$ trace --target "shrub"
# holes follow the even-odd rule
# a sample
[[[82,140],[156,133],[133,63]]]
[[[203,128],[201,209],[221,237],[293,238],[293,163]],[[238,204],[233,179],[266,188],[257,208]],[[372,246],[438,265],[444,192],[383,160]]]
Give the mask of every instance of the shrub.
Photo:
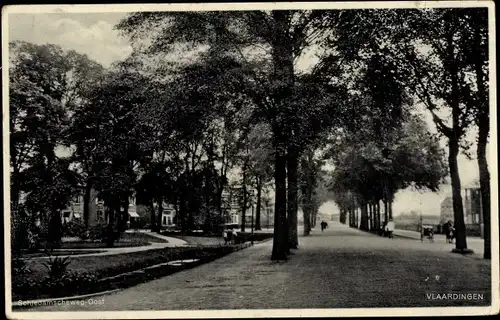
[[[24,259],[22,259],[19,257],[15,257],[12,259],[11,266],[12,277],[19,276],[25,276],[25,275],[30,273],[30,270],[26,263]]]
[[[63,227],[63,235],[65,236],[74,237],[78,237],[81,239],[87,239],[88,237],[88,233],[85,224],[77,221],[71,221],[69,222],[64,224]]]
[[[52,281],[58,281],[62,279],[67,275],[68,271],[68,265],[70,264],[69,257],[61,258],[62,257],[57,257],[53,258],[51,257],[48,262],[44,263],[44,266],[47,268],[48,272],[48,278]]]
[[[100,225],[93,226],[89,228],[88,233],[88,238],[92,240],[101,240],[105,237],[107,225],[105,224],[98,224]]]

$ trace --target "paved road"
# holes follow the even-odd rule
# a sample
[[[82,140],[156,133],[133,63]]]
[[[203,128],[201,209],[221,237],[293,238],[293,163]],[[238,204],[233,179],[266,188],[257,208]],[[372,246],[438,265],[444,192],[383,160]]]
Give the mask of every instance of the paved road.
[[[95,298],[104,299],[101,305],[72,305],[38,307],[26,311],[78,311],[173,310],[230,309],[303,308],[389,307],[487,305],[490,300],[490,261],[482,260],[479,254],[467,256],[451,253],[451,245],[426,243],[404,238],[388,239],[353,229],[330,221],[330,228],[323,232],[315,229],[310,237],[300,237],[300,249],[296,250],[288,262],[270,262],[272,241],[261,243],[204,265],[111,294]],[[444,295],[450,293],[482,294],[483,299],[467,300],[437,299],[435,294]]]

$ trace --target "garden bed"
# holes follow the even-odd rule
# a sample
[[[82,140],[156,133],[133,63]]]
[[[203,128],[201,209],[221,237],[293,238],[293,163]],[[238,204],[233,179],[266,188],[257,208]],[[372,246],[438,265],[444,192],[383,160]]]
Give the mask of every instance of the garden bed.
[[[13,271],[12,296],[13,301],[24,300],[53,298],[93,293],[129,286],[152,279],[163,276],[216,259],[245,247],[249,245],[234,245],[230,246],[210,246],[154,249],[145,251],[103,256],[76,257],[70,259],[64,276],[49,277],[45,262],[38,259],[25,261],[29,270],[23,274],[15,276]],[[193,258],[196,262],[180,266],[176,264],[171,265],[165,264],[168,262]]]

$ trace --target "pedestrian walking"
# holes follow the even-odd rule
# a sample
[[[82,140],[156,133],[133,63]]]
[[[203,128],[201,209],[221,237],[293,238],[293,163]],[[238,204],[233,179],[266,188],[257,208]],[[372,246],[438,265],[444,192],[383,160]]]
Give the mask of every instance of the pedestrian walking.
[[[226,232],[227,239],[227,243],[231,244],[232,242],[232,229],[228,229]]]
[[[387,236],[386,235],[387,226],[387,222],[385,220],[380,227],[380,235],[383,237]]]
[[[227,245],[228,241],[228,233],[226,228],[223,229],[223,234],[224,244]]]
[[[238,233],[236,229],[233,229],[232,234],[233,245],[234,243],[235,245],[237,240],[238,234]]]
[[[393,237],[393,233],[395,229],[395,224],[392,220],[391,218],[387,224],[386,228],[387,228],[388,237],[392,239]]]
[[[446,239],[448,243],[453,243],[453,240],[456,235],[455,234],[455,229],[454,229],[452,221],[448,221],[445,226],[446,234]]]
[[[322,233],[326,228],[327,225],[325,221],[323,221],[320,223],[321,229]]]

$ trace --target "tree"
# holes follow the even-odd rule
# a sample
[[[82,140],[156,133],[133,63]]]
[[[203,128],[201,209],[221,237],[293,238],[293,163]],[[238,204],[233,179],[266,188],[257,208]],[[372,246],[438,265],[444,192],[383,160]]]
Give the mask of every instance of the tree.
[[[271,180],[273,167],[272,151],[272,147],[268,137],[269,128],[263,123],[257,124],[249,134],[248,140],[248,144],[250,148],[249,163],[249,173],[252,180],[252,185],[256,191],[256,205],[255,230],[261,230],[261,214],[263,191],[266,184]]]
[[[377,205],[381,199],[387,204],[385,212],[385,222],[391,217],[390,203],[397,191],[412,186],[418,189],[428,189],[436,192],[447,173],[444,154],[439,145],[439,141],[430,134],[425,123],[419,116],[409,114],[405,117],[406,121],[402,123],[401,131],[391,133],[392,148],[389,159],[383,155],[384,148],[379,145],[380,136],[374,134],[371,127],[367,127],[365,131],[358,131],[356,135],[347,134],[343,143],[337,144],[335,148],[343,150],[333,158],[335,167],[330,184],[330,189],[334,192],[336,201],[342,209],[348,208],[353,195],[357,198],[356,203],[360,205],[361,213],[360,228],[364,230],[378,229],[380,225],[380,211]],[[375,226],[369,224],[369,208],[374,205],[376,209],[372,216],[377,222]],[[385,198],[388,193],[390,198]]]
[[[487,18],[488,14],[487,9],[477,9],[464,12],[465,28],[468,32],[463,32],[460,45],[466,60],[474,74],[476,85],[476,91],[471,93],[472,98],[469,102],[468,108],[474,111],[475,116],[474,119],[475,123],[478,128],[477,145],[477,157],[479,169],[479,182],[481,190],[482,210],[484,225],[484,259],[491,259],[491,230],[490,185],[490,177],[486,155],[486,151],[490,129],[489,108],[488,57],[488,22]]]
[[[237,80],[228,83],[241,85],[237,88],[254,106],[270,128],[275,160],[275,222],[272,259],[276,260],[285,259],[290,247],[289,231],[296,224],[293,218],[296,214],[296,187],[295,170],[301,150],[293,145],[293,141],[300,141],[303,137],[297,128],[295,120],[308,113],[308,105],[301,104],[303,109],[299,112],[293,106],[294,92],[298,71],[295,67],[296,61],[309,49],[323,41],[326,35],[335,33],[339,25],[325,27],[325,17],[330,17],[340,23],[344,16],[340,11],[330,12],[319,10],[315,11],[295,10],[282,10],[273,12],[259,11],[207,12],[171,12],[133,13],[119,23],[117,27],[134,40],[148,40],[146,52],[154,56],[161,57],[165,54],[181,49],[193,49],[205,52],[213,58],[224,56],[225,60],[233,60],[231,72],[232,78]],[[321,56],[318,70],[332,69],[343,61],[331,59],[331,55]],[[287,225],[287,167],[290,159],[290,174],[289,197],[291,224]],[[332,45],[325,51],[334,51],[336,45]],[[152,29],[160,32],[151,33]]]
[[[12,202],[13,214],[18,211],[21,191],[27,194],[27,202],[33,216],[40,215],[41,220],[49,224],[51,242],[57,246],[60,241],[61,231],[61,221],[60,210],[66,206],[78,181],[69,172],[69,165],[65,159],[59,159],[56,155],[56,148],[67,143],[66,137],[70,113],[80,91],[78,84],[81,77],[77,61],[87,58],[74,52],[64,52],[60,47],[53,45],[36,45],[25,42],[13,42],[9,44],[10,54],[10,110],[12,189],[13,193]],[[39,189],[44,190],[43,194],[38,193]],[[49,215],[49,222],[44,218]]]
[[[143,122],[138,110],[145,105],[149,88],[147,79],[140,74],[129,61],[125,61],[106,73],[104,81],[93,88],[89,94],[85,108],[81,110],[80,116],[76,121],[80,122],[80,134],[88,134],[84,136],[79,136],[80,140],[94,140],[94,147],[91,151],[95,160],[93,171],[94,178],[93,183],[99,195],[103,199],[108,211],[108,221],[106,239],[107,245],[111,246],[125,227],[128,220],[129,199],[133,194],[137,179],[137,169],[142,159],[148,153],[143,153],[143,147],[149,141],[148,130],[148,123]]]
[[[406,55],[411,65],[415,81],[413,87],[432,115],[438,129],[448,140],[449,153],[448,160],[452,184],[454,219],[456,230],[456,251],[461,252],[468,252],[466,238],[466,232],[461,194],[461,187],[457,159],[460,149],[460,145],[468,129],[474,120],[471,116],[468,106],[473,98],[473,90],[465,75],[468,73],[465,55],[459,43],[470,33],[466,28],[466,18],[468,10],[452,9],[445,9],[422,13],[421,24],[424,20],[431,25],[424,27],[426,31],[421,33],[422,42],[431,47],[430,53],[426,56],[420,53],[413,47],[409,48]],[[447,125],[444,120],[437,115],[436,111],[439,107],[439,100],[443,102],[451,113],[451,124]]]

